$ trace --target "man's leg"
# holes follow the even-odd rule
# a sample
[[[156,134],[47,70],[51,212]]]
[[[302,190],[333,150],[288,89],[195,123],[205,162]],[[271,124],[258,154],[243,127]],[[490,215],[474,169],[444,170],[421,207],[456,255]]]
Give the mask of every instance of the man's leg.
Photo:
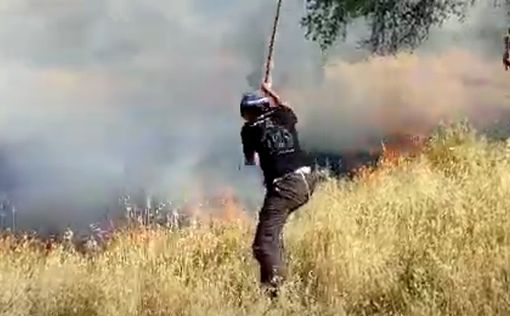
[[[285,275],[283,264],[283,260],[281,251],[282,243],[281,239],[283,227],[287,220],[289,214],[288,201],[283,199],[273,192],[268,192],[265,199],[264,204],[259,214],[259,220],[253,245],[253,249],[254,255],[260,265],[260,281],[265,286],[276,287],[281,280]]]
[[[259,215],[259,221],[253,245],[253,252],[260,265],[261,279],[262,284],[276,289],[286,277],[286,269],[283,257],[283,244],[282,231],[290,213],[294,211],[306,203],[315,188],[316,182],[314,176],[308,175],[292,174],[280,180],[270,189],[268,189],[264,203]]]

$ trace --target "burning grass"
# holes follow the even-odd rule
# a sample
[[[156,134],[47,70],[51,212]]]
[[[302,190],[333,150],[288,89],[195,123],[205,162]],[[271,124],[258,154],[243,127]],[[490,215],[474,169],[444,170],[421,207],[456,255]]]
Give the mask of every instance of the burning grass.
[[[510,201],[510,152],[505,142],[491,143],[477,137],[462,125],[440,130],[417,158],[390,162],[371,173],[363,173],[352,182],[327,180],[309,204],[295,215],[285,231],[291,277],[280,302],[271,307],[258,290],[258,271],[250,251],[254,222],[248,219],[213,221],[203,225],[171,232],[161,229],[117,232],[105,251],[92,256],[83,256],[62,245],[48,253],[29,246],[32,240],[11,247],[14,241],[6,239],[0,243],[0,311],[3,315],[263,315],[364,315],[508,315],[510,311]]]

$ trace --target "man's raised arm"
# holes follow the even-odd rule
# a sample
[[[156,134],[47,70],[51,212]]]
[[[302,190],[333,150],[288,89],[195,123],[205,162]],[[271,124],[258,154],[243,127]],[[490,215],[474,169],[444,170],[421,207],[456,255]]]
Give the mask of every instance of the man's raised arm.
[[[272,99],[275,106],[280,106],[289,109],[291,109],[291,107],[284,101],[272,90],[271,85],[270,83],[262,83],[261,88],[261,89],[268,97]]]

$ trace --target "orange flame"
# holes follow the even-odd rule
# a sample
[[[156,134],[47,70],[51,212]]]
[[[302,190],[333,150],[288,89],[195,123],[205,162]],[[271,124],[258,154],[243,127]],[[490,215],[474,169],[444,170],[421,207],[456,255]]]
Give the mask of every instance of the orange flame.
[[[226,191],[223,196],[222,201],[223,208],[221,213],[219,215],[220,218],[228,222],[239,220],[247,220],[246,215],[243,211],[240,202],[236,199],[234,191],[232,188],[226,188]]]
[[[219,195],[204,197],[206,196],[198,196],[195,202],[184,208],[186,213],[200,222],[206,222],[218,220],[222,222],[235,222],[240,220],[243,221],[248,219],[241,202],[237,199],[233,188],[227,186],[227,187],[221,189]]]
[[[391,135],[382,141],[382,157],[385,162],[397,162],[399,158],[405,156],[409,156],[413,157],[419,154],[423,146],[425,138],[421,136],[417,136],[406,134],[400,133],[396,133]]]

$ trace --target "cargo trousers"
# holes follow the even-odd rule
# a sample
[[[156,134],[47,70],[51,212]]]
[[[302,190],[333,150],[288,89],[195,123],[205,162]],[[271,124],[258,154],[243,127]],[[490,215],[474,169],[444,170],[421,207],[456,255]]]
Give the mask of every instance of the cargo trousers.
[[[254,240],[252,245],[253,253],[260,266],[260,281],[265,288],[271,291],[276,291],[286,278],[286,268],[283,256],[284,247],[282,234],[284,226],[288,219],[289,215],[308,202],[313,194],[319,180],[317,175],[310,168],[305,167],[276,179],[271,183],[266,185],[266,193],[263,205],[259,213],[259,218]]]

